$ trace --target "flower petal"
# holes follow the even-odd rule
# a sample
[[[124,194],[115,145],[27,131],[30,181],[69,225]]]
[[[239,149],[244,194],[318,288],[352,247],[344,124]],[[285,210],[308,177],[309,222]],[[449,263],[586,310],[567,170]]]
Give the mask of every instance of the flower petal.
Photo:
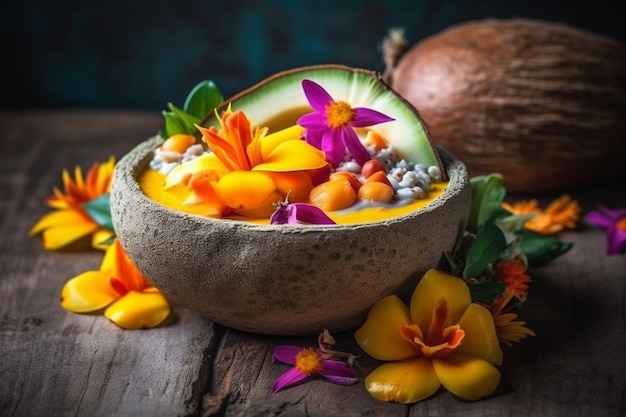
[[[372,109],[362,107],[358,107],[353,109],[355,113],[355,117],[351,123],[352,126],[357,127],[363,127],[372,126],[378,124],[396,120],[382,113]]]
[[[272,389],[272,393],[276,393],[281,390],[292,386],[306,379],[307,375],[299,371],[295,367],[288,370],[280,376],[273,382]]]
[[[183,182],[183,180],[191,175],[204,171],[215,171],[218,173],[222,174],[228,171],[222,162],[218,159],[214,153],[207,153],[182,164],[178,165],[170,171],[166,177],[164,188],[170,188]]]
[[[409,311],[405,304],[396,295],[391,295],[382,299],[372,306],[365,322],[355,333],[355,337],[360,346],[371,356],[377,359],[388,361],[405,359],[416,355],[415,346],[402,337],[399,330],[401,326],[405,326],[410,324],[411,320]]]
[[[423,358],[417,359],[410,359],[398,362],[391,362],[383,364],[368,375],[365,380],[365,386],[368,391],[373,397],[383,401],[396,402],[404,404],[414,403],[429,397],[437,391],[441,385],[431,362],[427,359]]]
[[[99,229],[99,227],[96,223],[90,222],[83,222],[85,223],[68,224],[51,227],[43,231],[42,237],[43,239],[43,245],[46,250],[56,250],[68,245],[82,238]]]
[[[276,192],[276,186],[271,176],[263,172],[255,171],[233,171],[223,176],[218,182],[214,184],[214,189],[219,198],[223,203],[237,211],[259,209],[269,209],[268,216],[274,211],[273,203],[282,200],[282,196]]]
[[[102,309],[120,297],[111,285],[108,275],[100,271],[87,271],[67,281],[63,287],[61,293],[61,306],[66,310],[77,313],[93,312]]]
[[[342,140],[351,155],[359,165],[363,166],[362,165],[371,158],[370,154],[358,137],[355,132],[351,127],[348,127],[341,129]]]
[[[300,171],[311,170],[324,167],[327,163],[323,152],[304,141],[300,140],[290,140],[278,144],[277,146],[266,153],[263,162],[253,167],[252,170],[257,171],[272,171],[277,172]],[[297,154],[297,158],[293,157]]]
[[[306,79],[302,81],[302,87],[305,95],[309,103],[313,109],[317,112],[324,113],[327,105],[334,101],[330,94],[320,85],[313,81]]]
[[[86,214],[84,214],[79,211],[72,209],[66,209],[62,210],[55,210],[45,214],[33,225],[29,232],[29,236],[34,236],[48,228],[76,224],[81,224],[87,222],[93,223]]]
[[[456,348],[455,353],[477,357],[486,360],[495,365],[501,365],[503,358],[503,353],[499,343],[492,314],[489,310],[477,304],[473,303],[467,309],[461,318],[458,323],[465,332],[465,336],[460,346]]]
[[[302,223],[323,225],[324,224],[336,224],[332,219],[325,214],[323,210],[316,206],[310,204],[302,203],[295,203],[291,204],[296,207],[296,218],[298,222]]]
[[[304,130],[302,126],[298,125],[296,125],[280,130],[263,137],[260,141],[261,151],[261,159],[264,160],[269,158],[269,153],[283,142],[294,140],[300,140],[304,134]]]
[[[471,303],[470,293],[468,288],[464,281],[459,278],[430,268],[425,274],[417,286],[413,294],[410,305],[410,310],[413,323],[417,324],[422,330],[428,329],[431,321],[433,312],[442,297],[447,300],[447,306],[450,311],[451,324],[459,323],[457,322]]]
[[[284,363],[291,364],[295,364],[295,358],[299,351],[303,349],[302,347],[294,345],[279,345],[274,348],[274,350],[272,358],[273,362],[279,361]]]
[[[322,369],[319,374],[334,383],[342,385],[351,385],[358,382],[358,377],[354,371],[342,361],[332,360],[324,360],[322,363]]]
[[[105,316],[119,326],[126,329],[136,329],[151,328],[156,326],[162,322],[170,313],[170,306],[163,294],[157,291],[148,291],[142,292],[130,291],[117,301],[110,305],[105,311]]]
[[[110,243],[115,236],[115,234],[113,231],[106,229],[98,229],[92,236],[92,242],[91,244],[94,249],[102,250],[106,250],[110,245]]]
[[[626,232],[616,228],[607,230],[607,249],[606,251],[607,255],[614,255],[622,252],[626,247]]]
[[[292,204],[287,204],[279,203],[276,209],[270,217],[270,224],[273,225],[294,224],[298,223],[296,215],[296,207]]]
[[[462,355],[457,355],[456,352],[443,360],[433,359],[433,364],[437,377],[448,391],[461,398],[470,401],[474,401],[490,395],[498,386],[500,379],[500,372],[491,364],[483,359]]]

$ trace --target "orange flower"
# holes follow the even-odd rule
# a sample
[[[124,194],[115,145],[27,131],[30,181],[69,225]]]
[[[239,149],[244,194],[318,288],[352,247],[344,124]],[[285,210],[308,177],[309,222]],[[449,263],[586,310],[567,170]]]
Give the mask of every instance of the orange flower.
[[[516,215],[535,214],[532,218],[525,223],[524,228],[543,234],[553,234],[561,231],[565,229],[572,229],[576,227],[581,209],[578,203],[571,199],[570,195],[564,195],[551,202],[544,211],[539,207],[536,199],[525,201],[520,201],[513,204],[506,203],[502,203],[502,207],[508,211]]]
[[[530,329],[524,326],[526,322],[516,320],[518,316],[517,314],[511,312],[503,313],[503,310],[515,295],[511,290],[506,290],[503,294],[494,300],[488,308],[492,314],[496,328],[496,332],[499,342],[512,347],[512,342],[518,342],[528,335],[535,336],[535,333]]]
[[[267,128],[252,130],[250,122],[242,111],[231,112],[230,107],[222,117],[218,117],[221,129],[197,127],[212,152],[196,158],[173,169],[166,178],[166,188],[181,184],[185,185],[192,191],[184,204],[204,203],[210,208],[208,216],[219,217],[234,212],[241,215],[252,217],[268,217],[275,209],[275,203],[285,200],[288,194],[290,202],[304,202],[313,186],[311,175],[316,171],[329,165],[323,152],[302,140],[303,128],[296,125],[265,136]]]
[[[100,227],[88,214],[82,205],[110,192],[113,173],[115,165],[115,158],[111,156],[105,163],[94,163],[87,173],[86,180],[83,176],[81,168],[77,166],[74,171],[74,179],[72,179],[68,171],[64,170],[62,174],[64,192],[55,187],[54,194],[46,199],[47,206],[57,210],[43,215],[30,230],[29,235],[34,236],[42,233],[44,248],[48,250],[56,250],[91,235],[93,248],[104,249],[108,246],[101,243],[111,239],[114,235],[113,231]]]
[[[525,273],[526,267],[519,262],[507,259],[498,264],[495,270],[495,279],[506,284],[507,290],[520,299],[527,297],[528,283],[531,281],[529,276]]]
[[[87,271],[72,278],[64,285],[61,295],[61,305],[64,309],[76,313],[88,313],[103,310],[106,317],[119,326],[126,329],[138,329],[155,327],[165,320],[170,313],[170,307],[166,298],[156,288],[152,286],[130,260],[118,240],[114,239],[113,243],[106,251],[99,270]]]

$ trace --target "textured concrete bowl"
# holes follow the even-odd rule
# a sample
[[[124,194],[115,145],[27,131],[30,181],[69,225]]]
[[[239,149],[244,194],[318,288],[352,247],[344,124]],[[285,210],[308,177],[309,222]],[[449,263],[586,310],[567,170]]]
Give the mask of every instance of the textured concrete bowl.
[[[451,249],[466,224],[471,202],[468,174],[464,164],[441,148],[440,152],[451,181],[442,195],[420,210],[391,220],[355,225],[311,226],[284,226],[256,225],[238,221],[205,218],[172,210],[151,200],[140,190],[137,179],[146,168],[160,139],[152,138],[140,144],[120,160],[115,169],[111,198],[113,223],[119,239],[131,259],[152,283],[174,302],[200,312],[217,323],[248,332],[282,335],[315,335],[324,328],[337,332],[360,326],[372,304],[393,292],[401,297],[410,294],[426,269],[441,265],[444,251]]]

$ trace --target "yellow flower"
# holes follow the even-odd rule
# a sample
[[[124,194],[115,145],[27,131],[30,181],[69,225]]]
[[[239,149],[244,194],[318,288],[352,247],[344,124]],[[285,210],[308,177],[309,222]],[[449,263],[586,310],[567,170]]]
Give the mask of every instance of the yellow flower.
[[[267,129],[257,129],[253,132],[250,122],[242,111],[232,112],[229,107],[222,118],[218,116],[221,128],[219,133],[215,127],[206,128],[197,126],[203,135],[203,139],[212,152],[180,165],[170,172],[166,180],[166,188],[179,184],[187,185],[192,191],[185,204],[205,203],[210,209],[209,216],[220,217],[232,212],[249,217],[268,217],[275,209],[275,203],[285,200],[288,196],[290,202],[304,202],[313,186],[312,176],[319,170],[328,166],[324,153],[302,140],[303,128],[297,125],[269,135],[265,136]]]
[[[120,327],[127,329],[137,329],[154,327],[161,323],[170,313],[170,307],[168,301],[156,288],[152,286],[130,260],[116,238],[105,253],[100,269],[85,272],[71,279],[64,285],[61,295],[61,306],[66,310],[77,313],[83,313],[94,312],[105,308],[104,315]]]
[[[491,394],[499,384],[500,374],[495,366],[502,363],[502,351],[499,344],[492,315],[485,307],[472,303],[467,285],[460,279],[435,270],[431,269],[424,276],[417,286],[410,301],[410,309],[397,297],[393,295],[384,298],[372,307],[365,323],[354,334],[359,344],[368,354],[377,359],[390,362],[383,364],[365,378],[366,388],[373,397],[390,402],[411,403],[425,399],[436,392],[442,384],[450,392],[466,400],[476,400]]]
[[[535,214],[532,218],[525,223],[524,228],[543,234],[553,234],[561,231],[565,229],[572,229],[576,227],[581,209],[578,203],[571,199],[570,195],[564,195],[551,202],[544,211],[539,207],[536,199],[521,201],[511,204],[503,202],[502,207],[513,214],[519,215],[530,214]]]
[[[94,248],[105,249],[107,245],[102,244],[111,239],[114,235],[113,231],[102,228],[89,216],[82,205],[110,192],[111,183],[115,164],[115,157],[110,157],[105,163],[93,163],[84,180],[81,168],[77,166],[74,171],[74,179],[72,179],[68,171],[64,169],[62,176],[64,192],[55,187],[53,195],[46,199],[47,205],[56,210],[42,216],[30,230],[29,235],[34,236],[42,234],[44,248],[48,250],[56,250],[91,235],[91,243]]]
[[[515,295],[515,293],[509,290],[505,290],[503,294],[494,300],[489,308],[493,316],[497,335],[500,342],[511,347],[513,342],[518,342],[528,335],[535,336],[535,333],[530,329],[524,326],[526,322],[516,320],[518,316],[517,314],[510,312],[504,313],[503,310]]]

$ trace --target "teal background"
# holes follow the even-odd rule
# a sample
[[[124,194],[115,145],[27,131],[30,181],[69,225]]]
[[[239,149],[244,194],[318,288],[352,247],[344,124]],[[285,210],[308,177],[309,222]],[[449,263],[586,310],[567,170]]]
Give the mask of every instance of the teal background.
[[[567,23],[624,41],[625,18],[620,6],[609,0],[580,2],[460,0],[456,1],[394,0],[347,1],[333,0],[303,1],[276,0],[256,1],[179,1],[169,0],[139,1],[67,1],[30,0],[4,4],[0,20],[3,49],[2,77],[0,106],[4,108],[111,108],[157,110],[164,109],[169,100],[181,106],[188,91],[200,80],[213,79],[226,98],[278,71],[309,64],[336,63],[382,71],[384,67],[378,45],[391,27],[405,28],[407,39],[412,43],[462,21],[492,17],[531,17]]]

